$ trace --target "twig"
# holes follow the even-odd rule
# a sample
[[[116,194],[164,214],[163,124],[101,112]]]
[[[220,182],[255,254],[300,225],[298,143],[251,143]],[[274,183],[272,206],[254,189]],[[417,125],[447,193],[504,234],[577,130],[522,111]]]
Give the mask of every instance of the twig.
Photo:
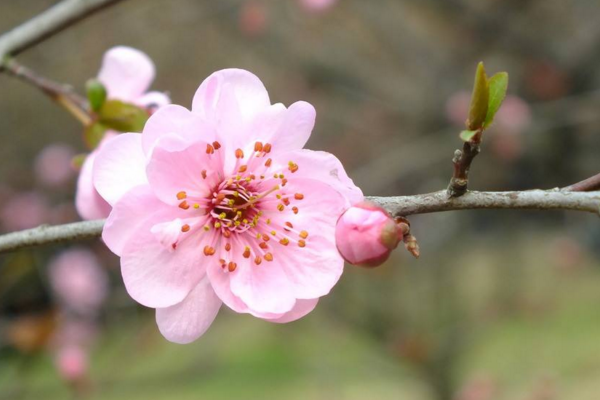
[[[36,228],[0,235],[0,253],[10,251],[47,244],[81,240],[100,237],[105,220],[96,220],[94,221],[86,221],[54,226],[41,226]]]
[[[447,196],[451,198],[456,198],[462,196],[467,192],[468,186],[468,176],[471,165],[475,157],[479,154],[482,134],[481,129],[472,139],[464,143],[462,151],[460,150],[456,150],[452,161],[454,166],[454,171],[447,190]]]
[[[556,189],[551,190],[536,190],[516,192],[468,192],[459,198],[448,198],[446,190],[426,194],[410,196],[386,197],[371,197],[367,199],[382,206],[392,214],[396,216],[404,216],[446,211],[476,209],[517,209],[540,210],[565,210],[589,212],[600,215],[600,192],[567,192]],[[0,235],[0,253],[51,243],[79,240],[101,236],[104,220],[96,220],[49,227],[47,226]]]
[[[122,1],[123,0],[64,0],[19,26],[0,36],[0,59],[10,55],[15,55],[43,41],[57,33],[96,12]]]
[[[586,192],[600,190],[600,173],[591,177],[579,182],[561,189],[561,190],[565,191],[582,192]]]
[[[4,67],[4,71],[21,80],[33,86],[41,91],[66,109],[85,126],[90,125],[91,119],[88,110],[87,101],[82,97],[73,91],[71,87],[66,85],[61,84],[39,75],[30,69],[22,65],[12,58],[6,57],[0,61],[0,67]]]

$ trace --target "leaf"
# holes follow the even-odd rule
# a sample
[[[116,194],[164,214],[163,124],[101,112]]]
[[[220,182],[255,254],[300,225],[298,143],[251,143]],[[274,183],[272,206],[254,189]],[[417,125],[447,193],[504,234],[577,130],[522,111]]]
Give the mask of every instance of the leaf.
[[[482,127],[487,115],[489,100],[489,90],[488,79],[485,71],[484,64],[480,62],[477,68],[471,101],[468,121],[467,122],[467,126],[469,130],[476,130]]]
[[[479,132],[476,130],[464,130],[459,135],[462,141],[463,140],[464,142],[468,142]]]
[[[489,87],[489,99],[487,115],[486,116],[484,126],[486,129],[493,122],[494,118],[506,96],[509,78],[507,72],[500,72],[491,77],[488,81]]]
[[[87,145],[91,150],[95,149],[103,138],[105,133],[108,128],[99,122],[95,122],[85,128],[83,136],[84,140]]]
[[[105,86],[97,79],[91,79],[86,82],[86,90],[87,96],[91,109],[96,112],[100,110],[100,109],[106,101],[107,93]]]
[[[116,100],[107,100],[102,106],[98,112],[99,122],[109,128],[123,132],[141,132],[149,116],[148,112],[142,108],[131,104]]]

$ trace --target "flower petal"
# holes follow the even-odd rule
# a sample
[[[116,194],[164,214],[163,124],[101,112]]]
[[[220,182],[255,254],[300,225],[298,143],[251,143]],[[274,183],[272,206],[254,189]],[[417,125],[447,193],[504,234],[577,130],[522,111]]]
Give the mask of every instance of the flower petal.
[[[153,110],[167,105],[171,103],[169,96],[164,93],[156,91],[151,91],[153,92],[148,92],[143,95],[136,100],[136,104],[149,109]]]
[[[154,78],[155,74],[155,68],[151,59],[144,53],[134,48],[123,46],[117,46],[107,51],[104,55],[101,68],[98,75],[98,79],[103,83],[107,90],[108,98],[131,102],[135,102],[136,98],[142,95],[150,85]]]
[[[268,141],[272,144],[274,151],[278,152],[283,151],[302,149],[310,137],[315,124],[316,114],[315,108],[310,104],[304,101],[300,101],[293,104],[287,109],[284,120],[275,133]]]
[[[214,131],[200,116],[191,112],[186,108],[176,105],[167,105],[158,109],[147,121],[143,131],[142,140],[142,144],[144,153],[149,154],[158,141],[165,136],[170,134],[181,138],[182,142],[191,143],[201,140],[211,144],[216,138]]]
[[[82,166],[77,182],[77,187],[75,203],[78,214],[85,220],[91,220],[105,218],[108,216],[111,210],[111,206],[99,195],[93,184],[93,169],[96,152],[92,152],[87,157]]]
[[[211,286],[208,278],[204,277],[182,302],[167,308],[158,308],[156,311],[156,321],[160,331],[167,340],[181,344],[186,344],[192,342],[202,336],[210,326],[214,320],[219,310],[222,303],[215,293]]]
[[[191,234],[179,243],[176,249],[161,245],[156,235],[151,232],[152,227],[161,221],[150,218],[144,222],[128,240],[123,249],[121,259],[121,270],[126,288],[131,297],[140,303],[148,307],[159,308],[168,307],[181,302],[205,275],[207,261],[201,250],[210,240],[209,234],[202,231],[196,232]]]
[[[277,323],[285,323],[292,322],[301,318],[312,312],[318,303],[319,299],[315,298],[316,299],[300,299],[296,301],[294,308],[290,311],[282,315],[275,318],[263,318],[270,322]]]
[[[180,150],[171,151],[157,144],[152,154],[146,169],[148,180],[157,197],[166,203],[175,205],[181,203],[182,199],[178,199],[178,193],[185,192],[188,198],[205,198],[209,195],[215,184],[215,172],[222,171],[222,165],[219,161],[219,150],[216,150],[216,154],[207,155],[207,142],[197,142]],[[203,177],[202,171],[207,171],[210,175]]]
[[[278,164],[281,169],[286,169],[290,161],[296,163],[299,167],[297,171],[289,176],[296,178],[308,178],[324,182],[343,195],[348,200],[347,207],[363,200],[364,196],[362,192],[353,182],[348,176],[341,162],[333,155],[326,152],[302,149],[272,155],[273,162]]]
[[[142,151],[141,142],[142,138],[140,134],[136,133],[126,133],[117,136],[109,140],[100,148],[98,153],[94,162],[93,175],[93,181],[96,188],[100,194],[109,204],[114,205],[119,198],[133,187],[147,183],[145,170],[146,160]]]
[[[149,218],[154,218],[154,214],[168,212],[169,207],[157,199],[149,185],[142,185],[132,189],[124,195],[115,205],[104,226],[102,234],[102,239],[110,250],[117,255],[121,255],[124,247],[130,237],[138,232],[142,224]]]

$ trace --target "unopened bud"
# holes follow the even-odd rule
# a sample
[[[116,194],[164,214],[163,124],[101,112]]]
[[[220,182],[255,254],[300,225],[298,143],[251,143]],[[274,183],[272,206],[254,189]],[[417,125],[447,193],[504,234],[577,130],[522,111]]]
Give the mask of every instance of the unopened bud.
[[[368,202],[362,202],[345,211],[338,220],[336,230],[336,242],[338,250],[344,259],[351,264],[369,267],[377,267],[387,260],[392,250],[396,248],[402,237],[402,232],[400,232],[396,223],[384,209]]]

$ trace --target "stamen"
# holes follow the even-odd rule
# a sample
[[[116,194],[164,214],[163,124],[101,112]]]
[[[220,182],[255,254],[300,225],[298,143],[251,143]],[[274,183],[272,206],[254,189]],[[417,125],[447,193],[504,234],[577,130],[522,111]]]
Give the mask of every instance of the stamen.
[[[246,246],[244,251],[243,253],[243,257],[245,258],[249,258],[251,254],[250,251],[250,247],[248,246]]]
[[[176,196],[178,200],[181,200],[186,199],[187,195],[185,191],[182,191],[178,192]]]
[[[254,261],[256,265],[260,265],[262,262],[262,258],[260,256],[256,256],[254,260]]]
[[[230,243],[226,243],[224,249],[225,247],[225,251],[230,251],[231,249],[231,245]]]
[[[216,251],[215,250],[213,247],[206,245],[203,250],[205,256],[210,256],[214,255]]]
[[[262,142],[258,141],[255,143],[254,150],[256,152],[261,152],[263,150],[263,146]]]
[[[268,246],[266,242],[260,242],[259,245],[260,248],[264,250],[268,248]]]
[[[284,211],[285,206],[283,204],[279,204],[277,207],[277,208],[280,212]]]
[[[289,197],[288,199],[287,197],[282,200],[282,201],[285,206],[288,206],[290,203]]]
[[[206,179],[207,175],[207,171],[206,170],[202,170],[201,173],[202,178],[205,179]]]
[[[272,159],[270,158],[268,159],[267,160],[264,165],[267,167],[270,167],[272,163]]]
[[[179,208],[186,210],[189,209],[190,206],[189,205],[187,202],[188,201],[183,200],[185,201],[183,201],[179,204]]]
[[[296,193],[294,196],[294,197],[296,200],[300,200],[304,199],[304,195],[300,193]]]
[[[306,239],[308,236],[308,232],[304,230],[302,230],[299,234],[299,235],[302,239]]]
[[[230,261],[228,265],[228,268],[229,272],[232,272],[236,270],[237,266],[238,265],[234,262]]]
[[[295,173],[298,169],[299,168],[297,164],[291,161],[288,164],[288,169],[293,173]]]
[[[298,207],[294,206],[293,208],[292,206],[292,210],[294,214],[298,214],[299,210]]]
[[[298,245],[299,247],[303,248],[307,245],[306,244],[305,240],[302,240],[302,239],[298,241]]]
[[[264,257],[265,260],[270,262],[273,261],[274,257],[273,257],[272,253],[269,252],[265,254]]]
[[[244,158],[244,154],[242,150],[238,148],[238,149],[235,150],[235,157],[239,159],[240,159]]]
[[[231,236],[231,231],[229,230],[224,230],[223,232],[223,236],[226,238],[230,238]]]
[[[289,243],[289,239],[287,238],[283,238],[278,242],[281,244],[285,246],[287,246]]]
[[[214,152],[214,147],[212,145],[208,144],[207,145],[206,150],[206,154],[213,154]]]
[[[267,242],[271,239],[270,238],[267,234],[263,234],[262,237],[262,239],[266,242]]]
[[[181,231],[185,233],[186,232],[187,232],[191,229],[190,226],[191,225],[185,224],[181,227]]]
[[[218,141],[214,141],[212,145],[213,145],[214,149],[217,150],[221,148],[221,146],[219,142]]]
[[[270,153],[272,146],[270,143],[266,143],[263,147],[263,151],[266,153]]]
[[[247,171],[247,165],[243,165],[241,166],[240,166],[238,171],[241,173],[243,173]]]

